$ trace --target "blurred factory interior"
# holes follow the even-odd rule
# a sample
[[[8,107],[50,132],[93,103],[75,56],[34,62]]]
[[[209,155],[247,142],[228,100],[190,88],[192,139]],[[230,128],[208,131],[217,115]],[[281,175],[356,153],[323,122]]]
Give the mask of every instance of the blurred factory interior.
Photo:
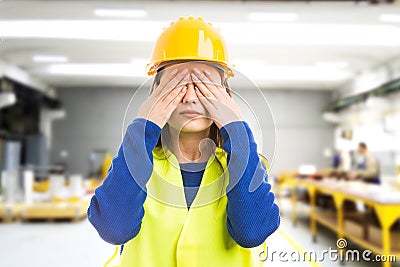
[[[0,2],[0,144],[1,148],[0,213],[0,266],[60,267],[69,266],[103,266],[114,250],[114,246],[103,241],[85,217],[91,195],[106,175],[112,159],[117,152],[127,125],[135,116],[135,93],[141,88],[146,92],[149,79],[144,68],[149,61],[154,43],[163,28],[182,16],[202,17],[220,29],[229,49],[229,55],[237,73],[230,83],[232,88],[249,108],[248,119],[259,145],[259,151],[272,163],[269,178],[281,210],[281,228],[266,240],[269,250],[293,252],[315,251],[318,255],[329,248],[338,249],[338,238],[346,242],[345,248],[359,251],[370,250],[373,254],[400,257],[400,1],[104,1],[4,1]],[[335,259],[292,261],[267,258],[264,266],[277,266],[293,264],[297,266],[340,266],[343,262]],[[400,266],[395,262],[372,260],[348,260],[345,266]]]

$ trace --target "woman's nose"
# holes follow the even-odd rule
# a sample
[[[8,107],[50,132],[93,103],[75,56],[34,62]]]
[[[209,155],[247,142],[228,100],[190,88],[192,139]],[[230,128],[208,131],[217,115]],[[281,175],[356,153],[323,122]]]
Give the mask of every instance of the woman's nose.
[[[187,88],[186,93],[182,100],[184,102],[182,103],[192,102],[190,101],[195,102],[197,99],[198,98],[196,93],[195,91],[195,87],[193,83],[191,82],[190,81],[187,85]]]

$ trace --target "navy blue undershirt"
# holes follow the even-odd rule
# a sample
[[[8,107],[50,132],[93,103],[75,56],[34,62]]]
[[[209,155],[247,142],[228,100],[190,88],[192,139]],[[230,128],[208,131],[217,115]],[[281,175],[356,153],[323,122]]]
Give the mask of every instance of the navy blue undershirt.
[[[207,162],[202,162],[196,163],[198,162],[194,163],[180,163],[182,177],[184,188],[185,195],[188,208],[189,209],[198,191]]]

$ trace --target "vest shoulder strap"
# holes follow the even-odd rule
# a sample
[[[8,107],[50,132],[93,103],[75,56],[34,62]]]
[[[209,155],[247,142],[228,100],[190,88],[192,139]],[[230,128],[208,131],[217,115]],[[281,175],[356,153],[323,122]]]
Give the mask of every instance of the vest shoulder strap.
[[[262,162],[263,162],[266,167],[268,173],[269,175],[270,169],[270,165],[268,159],[263,155],[259,153],[260,154],[258,154],[261,161]]]

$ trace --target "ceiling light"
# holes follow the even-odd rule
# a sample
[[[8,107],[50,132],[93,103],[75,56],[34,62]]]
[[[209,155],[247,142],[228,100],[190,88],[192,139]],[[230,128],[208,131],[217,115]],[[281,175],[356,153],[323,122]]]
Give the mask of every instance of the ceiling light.
[[[21,20],[17,21],[9,20],[0,21],[0,36],[4,38],[43,38],[66,39],[94,40],[121,41],[143,41],[154,42],[164,26],[168,23],[148,21],[94,20]]]
[[[303,24],[254,22],[240,23],[214,23],[220,29],[222,34],[229,45],[240,45],[244,44],[255,45],[327,45],[379,46],[391,46],[396,47],[400,45],[400,27],[392,25],[321,24]],[[86,20],[0,20],[0,35],[4,38],[43,38],[66,39],[95,40],[120,41],[133,41],[154,43],[164,27],[170,23],[163,21]]]
[[[255,68],[253,67],[248,67],[238,68],[239,71],[250,78],[255,80],[278,81],[343,81],[348,79],[352,77],[352,73],[348,71],[335,70],[329,69],[320,68],[313,66],[277,66],[265,65],[267,66]]]
[[[279,13],[261,12],[253,12],[248,15],[249,19],[253,21],[261,21],[280,22],[289,22],[294,21],[298,19],[298,15],[295,13]]]
[[[141,18],[146,16],[146,11],[138,9],[96,9],[95,11],[95,15],[102,17],[113,17],[132,18]]]
[[[326,61],[328,62],[320,61],[322,62],[317,62],[315,65],[320,68],[345,68],[349,66],[349,63],[344,61],[330,62]]]
[[[235,67],[239,69],[243,68],[247,69],[245,68],[252,69],[250,68],[256,69],[265,67],[265,65],[264,61],[260,59],[256,59],[242,60],[238,59],[240,60],[235,60],[234,63]]]
[[[348,71],[343,71],[318,68],[314,66],[283,66],[259,65],[256,69],[254,66],[244,65],[242,66],[244,67],[237,69],[251,79],[267,81],[322,81],[343,81],[351,78],[352,73]],[[143,64],[133,63],[131,64],[53,64],[37,70],[37,72],[50,75],[90,76],[119,77],[147,77],[145,71],[145,67]]]
[[[380,20],[384,22],[400,22],[400,14],[383,14],[380,16]]]
[[[42,68],[42,72],[52,75],[65,75],[88,76],[102,76],[125,77],[145,77],[145,66],[139,67],[133,64],[52,64],[43,69]]]
[[[254,23],[220,23],[217,25],[220,29],[228,44],[258,44],[287,45],[343,45],[366,46],[400,46],[400,28],[392,25],[368,25],[346,24],[319,24],[265,23]]]
[[[68,58],[64,56],[52,55],[34,55],[32,58],[33,61],[38,62],[60,62],[58,63],[67,62],[68,60]]]
[[[147,66],[147,65],[150,61],[150,59],[148,58],[132,58],[130,63],[135,66],[137,67],[141,67],[143,68]]]

